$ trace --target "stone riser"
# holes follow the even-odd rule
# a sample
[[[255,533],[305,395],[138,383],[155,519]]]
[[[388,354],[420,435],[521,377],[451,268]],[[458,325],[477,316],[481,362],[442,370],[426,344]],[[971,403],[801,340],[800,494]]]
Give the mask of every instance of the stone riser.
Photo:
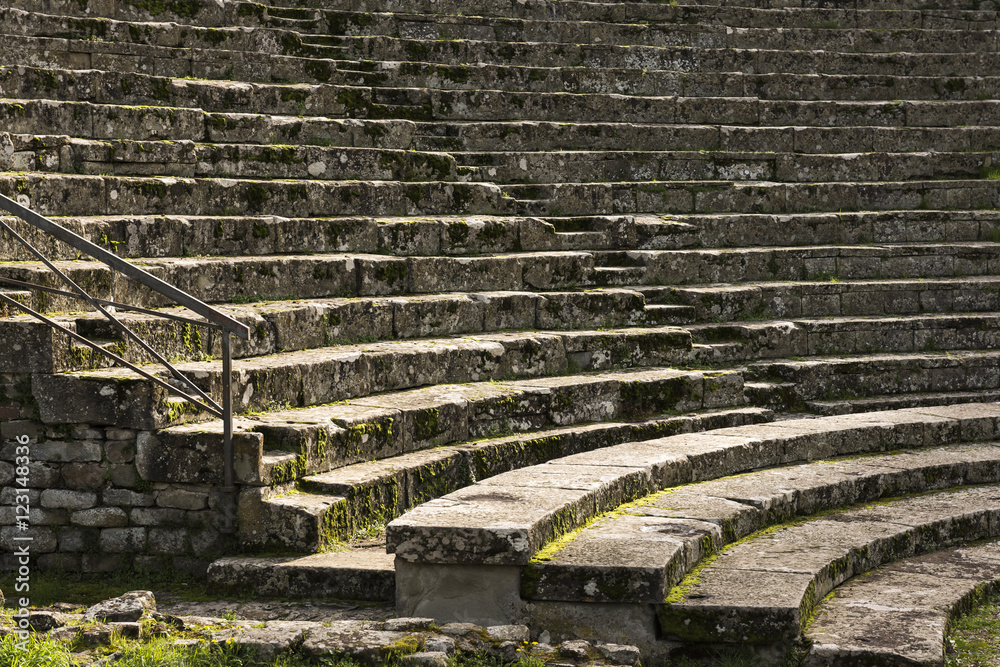
[[[802,68],[802,74],[774,73],[741,74],[741,70],[756,69],[753,65],[706,64],[669,60],[656,69],[635,70],[619,67],[581,69],[469,67],[415,63],[405,63],[370,71],[360,63],[309,59],[244,52],[185,50],[162,47],[132,47],[116,44],[102,52],[95,52],[94,42],[0,35],[0,56],[7,61],[18,60],[33,67],[103,70],[179,78],[188,77],[264,82],[303,82],[344,86],[387,88],[430,88],[456,90],[499,89],[540,93],[566,92],[612,94],[626,90],[640,96],[692,96],[747,97],[776,100],[974,100],[996,97],[1000,85],[994,76],[976,77],[966,68],[967,78],[950,78],[943,84],[939,77],[911,72],[904,75],[846,73],[838,76],[820,63],[817,69]],[[708,71],[690,72],[695,68]]]
[[[992,243],[968,243],[964,244],[906,244],[858,247],[753,248],[726,250],[632,251],[624,253],[631,264],[645,267],[645,284],[669,285],[731,283],[768,280],[819,281],[836,284],[839,280],[864,280],[914,278],[940,278],[997,275],[1000,271],[1000,247]],[[600,265],[602,254],[596,253]]]
[[[594,257],[589,253],[567,252],[563,253],[524,253],[470,258],[432,257],[391,258],[372,255],[293,255],[262,258],[149,259],[141,263],[146,271],[207,302],[239,302],[330,297],[353,297],[460,291],[480,292],[572,288],[590,283]],[[97,261],[77,264],[60,263],[56,265],[93,296],[142,307],[173,305],[169,300],[116,274]],[[62,286],[41,263],[9,263],[0,274],[10,278],[42,285]],[[80,310],[79,302],[64,296],[43,300],[45,311],[73,304],[73,310]],[[518,305],[519,309],[533,307],[524,302]]]
[[[1000,216],[990,210],[978,211],[925,211],[806,214],[790,216],[747,215],[671,216],[663,219],[656,217],[640,217],[636,219],[639,247],[645,249],[720,248],[736,248],[754,246],[864,245],[874,243],[954,243],[990,241],[1000,237]]]
[[[931,144],[943,152],[986,151],[1000,147],[1000,131],[987,127],[939,128],[900,128],[862,126],[850,127],[784,127],[656,125],[613,123],[520,123],[515,122],[417,123],[413,147],[422,150],[473,151],[491,151],[501,142],[505,149],[513,151],[572,150],[617,151],[624,145],[636,151],[685,151],[696,145],[731,152],[770,152],[807,154],[890,152],[922,152]]]
[[[503,329],[576,329],[622,327],[649,324],[642,296],[627,290],[545,293],[518,292],[440,295],[431,297],[395,297],[391,299],[340,299],[265,303],[258,306],[228,307],[227,314],[248,325],[252,333],[249,341],[233,338],[232,356],[236,359],[330,346],[364,340],[372,342],[494,332]],[[49,327],[23,316],[17,321],[0,321],[0,338],[19,342],[22,354],[0,360],[0,372],[35,372],[48,373],[109,367],[110,360],[66,340],[48,335]],[[207,330],[150,317],[125,313],[117,317],[164,356],[174,360],[200,360],[207,356],[221,359],[221,337]],[[123,334],[105,319],[93,315],[84,317],[57,316],[55,320],[92,340],[123,341]],[[136,344],[115,345],[111,351],[134,363],[148,363],[148,357]],[[191,317],[191,313],[178,309],[175,314]]]
[[[448,382],[477,382],[491,379],[540,377],[565,373],[572,363],[577,370],[604,370],[645,366],[673,365],[687,357],[691,340],[687,331],[671,328],[607,332],[486,334],[479,337],[349,345],[242,360],[234,364],[233,397],[235,412],[268,410],[278,406],[310,406],[382,392]],[[50,424],[82,423],[127,425],[140,429],[160,428],[201,417],[193,407],[165,402],[165,392],[137,376],[108,370],[84,374],[34,375],[33,393],[39,402],[39,419]],[[216,363],[182,363],[177,367],[217,399],[221,395],[220,369]]]
[[[535,218],[476,216],[443,216],[412,218],[360,218],[356,217],[292,219],[274,216],[247,217],[153,216],[114,216],[108,217],[59,218],[57,222],[75,233],[124,257],[133,259],[196,256],[269,256],[293,253],[372,253],[400,258],[505,254],[510,253],[562,250],[565,238],[556,234],[552,225]],[[76,252],[16,219],[5,218],[23,237],[52,260],[75,260]],[[630,247],[635,241],[630,218],[610,218],[600,232],[601,236]],[[0,258],[7,260],[35,260],[15,241],[3,235],[0,239]]]
[[[357,120],[225,113],[213,114],[197,109],[181,109],[160,105],[138,107],[83,102],[25,99],[0,101],[0,112],[5,120],[4,131],[30,136],[45,135],[58,126],[67,136],[116,141],[123,137],[138,141],[154,141],[161,140],[224,143],[259,143],[262,137],[285,144],[401,149],[409,148],[412,142],[414,123],[404,120]]]
[[[312,85],[247,84],[238,88],[215,81],[186,80],[96,71],[72,72],[68,70],[27,68],[22,75],[8,68],[0,68],[0,95],[10,98],[56,98],[66,101],[87,101],[100,104],[163,105],[227,112],[239,107],[243,112],[308,116],[322,114],[362,118],[408,118],[414,120],[576,120],[650,123],[774,125],[850,126],[854,125],[944,127],[961,123],[974,125],[994,112],[998,102],[989,100],[957,102],[947,105],[925,101],[875,102],[792,101],[658,97],[628,98],[600,94],[582,95],[563,93],[516,93],[496,90],[474,91],[447,91],[418,89],[389,89]]]
[[[696,411],[743,405],[742,376],[735,373],[705,373],[654,369],[562,378],[438,386],[349,400],[331,405],[271,412],[255,419],[241,419],[236,423],[239,482],[253,486],[278,486],[327,471],[343,469],[316,482],[348,494],[343,482],[385,476],[409,460],[397,458],[413,452],[421,467],[428,451],[459,442],[474,440],[460,447],[472,463],[474,477],[487,477],[551,458],[553,451],[597,448],[602,438],[650,437],[688,430],[693,422],[723,426],[731,420],[767,421],[771,413],[753,408],[654,421],[647,424],[594,425],[580,429],[566,426],[599,419],[643,419],[665,410]],[[217,463],[222,449],[222,423],[218,421],[176,426],[143,435],[138,449],[139,471],[143,478],[159,482],[218,483],[222,473]],[[533,436],[536,431],[555,428],[550,432]],[[522,433],[505,438],[502,433]]]
[[[441,153],[422,153],[410,151],[358,148],[330,148],[315,146],[258,146],[239,144],[195,144],[187,142],[93,141],[66,137],[15,135],[10,138],[15,147],[9,171],[31,171],[97,175],[206,177],[221,178],[335,180],[367,180],[417,182],[459,180],[454,157]]]
[[[698,320],[721,319],[727,321],[746,321],[781,318],[897,315],[901,316],[925,313],[978,312],[1000,312],[1000,283],[989,278],[977,278],[968,280],[868,281],[845,283],[780,283],[710,288],[686,288],[670,289],[666,301],[695,306]],[[648,300],[656,299],[646,291]]]
[[[791,5],[785,0],[745,0],[740,6],[729,6],[719,2],[701,2],[695,8],[641,2],[613,3],[560,2],[557,6],[522,4],[512,6],[507,2],[478,0],[474,5],[454,0],[448,3],[410,0],[388,2],[364,0],[354,0],[341,6],[343,11],[364,12],[402,12],[432,14],[443,13],[548,20],[555,18],[623,22],[647,20],[665,21],[698,16],[709,20],[714,9],[717,16],[739,15],[742,21],[755,14],[766,15],[762,10],[774,9],[773,15],[785,21],[775,24],[772,20],[764,25],[783,27],[798,14],[814,19],[813,24],[853,16],[870,20],[870,16],[853,14],[853,9],[842,10]],[[100,0],[88,0],[84,4],[73,0],[25,0],[18,5],[26,10],[70,16],[102,16],[127,21],[174,21],[186,24],[210,26],[226,26],[251,15],[262,21],[266,15],[261,4],[238,2],[222,7],[208,0],[186,4],[180,12],[169,6],[157,7],[155,13],[139,7]],[[865,0],[855,6],[869,14],[875,11],[892,21],[916,23],[916,12],[937,7],[928,5],[924,0],[897,1]],[[274,8],[270,15],[308,20],[324,14],[314,8],[318,3],[296,0],[272,0],[266,4]],[[952,10],[970,12],[973,19],[986,18],[997,9],[995,3],[964,0],[953,5]],[[940,11],[925,11],[926,20],[948,21],[948,14]],[[898,17],[887,16],[887,9],[907,13]],[[320,26],[324,33],[328,27],[324,21]]]
[[[472,181],[498,184],[722,180],[817,183],[822,182],[893,181],[951,178],[956,179],[980,178],[994,162],[994,154],[981,152],[917,154],[883,153],[845,156],[739,152],[635,152],[485,153],[423,153],[375,149],[199,144],[184,142],[103,142],[47,136],[12,135],[14,150],[9,171],[128,176],[161,176],[256,179],[367,180],[409,182],[448,181]]]
[[[721,343],[736,343],[735,349],[728,347],[728,358],[734,361],[752,361],[760,359],[855,354],[934,352],[944,350],[992,350],[1000,348],[1000,335],[997,331],[1000,315],[990,313],[982,315],[958,316],[914,316],[894,318],[843,318],[839,320],[793,320],[789,321],[739,324],[709,324],[689,326],[695,344],[717,345]]]
[[[524,183],[557,183],[671,181],[768,181],[799,183],[920,180],[936,178],[971,179],[979,178],[993,161],[993,155],[988,153],[945,153],[923,154],[877,153],[851,156],[735,153],[719,152],[710,153],[574,152],[552,153],[455,153],[455,157],[461,165],[476,168],[471,180],[501,184]]]
[[[945,354],[932,352],[890,355],[880,354],[847,359],[841,358],[814,358],[804,362],[780,361],[749,364],[747,375],[750,380],[776,381],[786,388],[784,397],[793,409],[810,400],[827,400],[917,393],[991,391],[1000,389],[1000,358],[993,352],[954,351]]]
[[[0,172],[0,192],[47,216],[158,215],[273,215],[298,217],[351,216],[362,212],[366,215],[435,215],[464,213],[497,214],[510,212],[513,204],[503,197],[496,186],[467,183],[368,181],[352,182],[330,181],[255,181],[224,179],[199,179],[53,175]]]
[[[917,181],[890,183],[748,184],[710,181],[683,183],[612,183],[533,185],[508,185],[501,188],[505,196],[516,199],[518,214],[532,216],[615,215],[643,213],[700,214],[731,213],[802,213],[850,211],[879,211],[960,209],[995,209],[1000,199],[998,181],[980,180],[976,181]]]

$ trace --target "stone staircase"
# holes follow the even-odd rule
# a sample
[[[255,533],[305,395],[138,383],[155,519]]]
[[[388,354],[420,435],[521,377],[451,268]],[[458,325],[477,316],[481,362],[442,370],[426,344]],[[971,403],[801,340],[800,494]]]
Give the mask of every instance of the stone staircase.
[[[526,620],[561,636],[640,644],[649,656],[696,655],[709,644],[750,643],[774,654],[804,637],[825,648],[804,660],[842,659],[809,625],[847,578],[923,554],[995,536],[1000,361],[995,330],[1000,311],[1000,145],[995,4],[979,0],[818,3],[752,0],[716,4],[359,0],[333,7],[303,0],[232,1],[26,0],[0,12],[0,191],[249,325],[250,339],[233,343],[238,499],[236,535],[218,530],[224,507],[221,422],[8,307],[0,321],[0,415],[2,421],[0,545],[14,544],[13,438],[31,436],[31,524],[39,566],[91,572],[168,567],[262,594],[397,599],[398,613],[495,624]],[[214,397],[222,393],[220,336],[138,311],[119,315]],[[191,314],[14,219],[11,224],[95,297],[178,315]],[[104,321],[65,297],[8,283],[3,292],[137,364],[150,360]],[[0,236],[0,278],[58,287],[45,267],[8,238]],[[747,611],[763,588],[776,591],[761,616]],[[981,567],[970,580],[974,592],[1000,576]],[[798,549],[791,566],[774,555],[790,545]]]

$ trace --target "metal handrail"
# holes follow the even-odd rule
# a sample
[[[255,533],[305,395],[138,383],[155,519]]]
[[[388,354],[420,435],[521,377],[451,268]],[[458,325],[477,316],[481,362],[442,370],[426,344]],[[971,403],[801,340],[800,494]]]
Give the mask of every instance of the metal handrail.
[[[68,297],[85,301],[169,371],[175,383],[167,382],[12,298],[0,292],[0,302],[13,306],[147,379],[208,412],[222,418],[224,431],[224,486],[221,490],[230,498],[224,513],[224,531],[232,533],[235,510],[235,470],[232,419],[232,367],[231,334],[248,341],[249,327],[99,246],[0,193],[0,208],[77,250],[103,263],[113,270],[130,278],[206,319],[202,321],[92,297],[9,225],[0,219],[0,230],[7,233],[61,279],[73,291],[68,291],[1,277],[0,283]],[[116,317],[108,308],[128,310],[213,329],[222,332],[222,401],[221,405],[171,364],[167,359]]]

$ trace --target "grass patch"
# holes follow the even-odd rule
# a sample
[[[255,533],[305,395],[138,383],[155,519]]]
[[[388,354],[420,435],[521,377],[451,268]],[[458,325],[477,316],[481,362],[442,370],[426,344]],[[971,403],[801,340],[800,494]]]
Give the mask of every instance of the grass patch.
[[[1000,595],[995,595],[988,598],[969,613],[953,622],[945,641],[945,667],[990,667],[1000,664]]]
[[[190,582],[191,576],[179,572],[155,573],[127,571],[93,575],[54,571],[32,573],[30,601],[34,607],[48,606],[60,602],[89,605],[136,590],[150,590],[168,593],[184,601],[194,602],[217,600],[219,595],[209,595],[206,585],[200,582]],[[0,575],[0,590],[14,591],[13,574]],[[13,596],[7,603],[13,604]],[[6,665],[0,660],[0,666]]]

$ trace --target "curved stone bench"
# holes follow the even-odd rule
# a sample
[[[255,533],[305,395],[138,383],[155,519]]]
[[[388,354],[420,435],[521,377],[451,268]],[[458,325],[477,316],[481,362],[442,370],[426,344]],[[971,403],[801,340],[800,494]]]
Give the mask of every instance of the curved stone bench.
[[[892,496],[971,484],[1000,483],[1000,446],[972,444],[804,464],[771,469],[668,490],[612,514],[542,550],[522,571],[521,596],[531,601],[610,602],[640,604],[661,604],[684,575],[706,556],[757,531],[798,517]]]
[[[610,447],[495,476],[489,480],[425,503],[390,523],[387,529],[387,551],[397,555],[397,607],[402,615],[422,614],[462,620],[477,618],[506,623],[520,612],[520,570],[545,544],[606,512],[654,491],[694,481],[709,480],[766,467],[843,455],[995,439],[1000,406],[985,403],[780,422],[716,430]],[[474,581],[473,594],[462,587]]]
[[[1000,487],[986,486],[912,497],[831,513],[795,526],[761,534],[733,546],[684,580],[670,598],[677,599],[657,608],[661,627],[666,636],[690,642],[773,644],[797,638],[822,597],[850,578],[889,562],[954,545],[1000,535]]]
[[[805,663],[806,667],[851,667],[863,665],[943,665],[945,633],[950,620],[987,594],[994,594],[1000,584],[1000,543],[993,542],[983,545],[947,550],[900,561],[848,581],[837,589],[836,595],[820,604],[818,615],[804,635],[813,644]]]

